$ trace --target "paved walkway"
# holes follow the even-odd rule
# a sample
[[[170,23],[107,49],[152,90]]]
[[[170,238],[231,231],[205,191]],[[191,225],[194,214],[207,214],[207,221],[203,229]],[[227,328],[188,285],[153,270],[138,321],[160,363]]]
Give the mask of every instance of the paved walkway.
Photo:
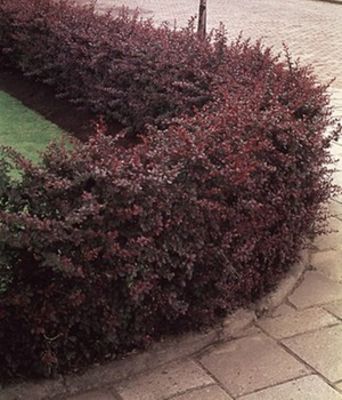
[[[263,37],[266,44],[273,46],[277,49],[282,49],[282,43],[286,42],[294,55],[314,64],[323,79],[327,80],[336,77],[335,87],[342,88],[342,4],[327,3],[314,0],[212,0],[207,0],[208,8],[208,28],[218,27],[221,20],[225,25],[230,37],[234,38],[242,31],[244,36],[255,39]],[[143,16],[153,17],[157,24],[168,20],[172,25],[176,19],[178,26],[185,25],[190,16],[197,14],[198,10],[199,0],[96,0],[99,8],[104,9],[114,5],[119,6],[123,4],[133,9],[139,7]],[[81,3],[89,0],[77,0]]]
[[[281,307],[271,315],[258,320],[248,331],[236,339],[210,349],[198,356],[165,366],[156,371],[132,378],[108,389],[80,395],[67,400],[295,400],[342,400],[342,195],[331,203],[331,227],[339,231],[316,240],[311,262],[312,269],[306,273],[303,281]],[[337,78],[332,88],[336,114],[342,118],[342,6],[310,0],[208,0],[209,12],[209,25],[214,27],[221,19],[234,37],[242,28],[246,35],[255,38],[263,35],[267,43],[279,48],[283,40],[287,42],[294,53],[306,61],[313,62],[321,79]],[[179,24],[184,24],[188,16],[196,13],[198,0],[126,0],[125,4],[132,7],[140,7],[146,15],[154,15],[156,21],[171,20],[178,16]],[[342,184],[342,162],[338,162],[335,182]],[[342,158],[342,145],[335,143],[331,152]],[[106,7],[110,0],[99,0],[99,6]]]

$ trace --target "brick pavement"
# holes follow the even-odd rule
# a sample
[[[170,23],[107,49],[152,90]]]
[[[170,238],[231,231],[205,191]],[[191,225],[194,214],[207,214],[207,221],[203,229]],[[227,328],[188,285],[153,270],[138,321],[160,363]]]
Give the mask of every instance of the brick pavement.
[[[157,370],[124,381],[105,390],[91,392],[68,398],[67,400],[264,400],[342,400],[342,195],[330,203],[332,216],[331,224],[337,231],[316,240],[311,261],[312,271],[307,271],[302,282],[279,309],[272,314],[258,320],[252,329],[240,337],[209,349],[203,353],[181,362],[169,364]],[[332,87],[333,99],[337,116],[342,118],[342,5],[304,0],[251,0],[242,2],[238,0],[209,0],[209,26],[217,25],[220,19],[227,25],[231,34],[236,35],[242,28],[245,34],[254,38],[264,36],[267,43],[279,48],[283,40],[287,42],[294,53],[306,61],[313,62],[321,79],[337,77]],[[187,17],[196,11],[198,0],[126,0],[125,4],[131,7],[141,7],[145,16],[154,15],[157,22],[164,20],[172,21],[176,15],[180,24],[185,23]],[[332,149],[333,154],[342,158],[342,144],[335,143]],[[336,182],[342,182],[342,162],[337,163]],[[107,6],[110,0],[99,0],[99,6]]]
[[[235,38],[242,30],[244,36],[255,39],[263,37],[266,44],[272,46],[278,50],[282,50],[282,43],[286,42],[295,56],[300,57],[303,61],[313,63],[320,76],[327,81],[336,77],[335,87],[342,89],[342,4],[325,3],[313,0],[288,0],[284,1],[270,0],[207,0],[208,6],[208,29],[218,26],[221,21],[225,24],[230,37]],[[98,0],[99,8],[124,5],[132,9],[139,8],[143,16],[153,17],[157,24],[168,20],[172,25],[176,19],[178,26],[184,26],[191,15],[197,15],[199,0]],[[85,3],[85,0],[78,0]]]

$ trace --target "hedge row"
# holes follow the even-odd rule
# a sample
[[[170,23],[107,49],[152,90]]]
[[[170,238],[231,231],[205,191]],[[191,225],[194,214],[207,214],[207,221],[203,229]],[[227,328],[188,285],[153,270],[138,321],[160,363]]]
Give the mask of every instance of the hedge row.
[[[0,46],[14,64],[50,83],[74,100],[96,107],[102,112],[123,118],[137,127],[139,121],[159,123],[159,116],[177,115],[163,131],[150,126],[136,146],[124,147],[120,138],[114,139],[104,133],[103,126],[87,144],[76,143],[71,151],[58,144],[51,145],[40,165],[33,165],[10,149],[3,149],[0,160],[0,376],[4,381],[17,376],[48,376],[81,368],[91,363],[111,359],[167,334],[209,325],[238,306],[251,302],[274,286],[292,263],[308,237],[321,231],[326,216],[324,204],[336,190],[331,181],[329,145],[338,135],[338,126],[327,136],[326,127],[334,124],[325,87],[319,86],[309,70],[287,60],[281,61],[259,45],[239,40],[228,46],[223,35],[213,44],[199,43],[192,30],[172,31],[165,27],[154,29],[150,23],[122,17],[111,20],[109,16],[95,16],[91,8],[79,8],[68,3],[33,0],[0,0]],[[212,100],[191,115],[192,99],[209,92]],[[192,84],[190,92],[175,84],[176,70]],[[151,104],[159,104],[166,90],[168,106],[156,117]],[[11,179],[10,168],[13,163],[23,176],[19,182]],[[166,49],[157,48],[162,41]]]
[[[102,361],[146,344],[162,335],[210,324],[236,307],[254,300],[272,287],[295,260],[308,235],[316,233],[325,217],[323,204],[334,192],[325,163],[330,161],[328,147],[332,138],[322,135],[330,119],[323,89],[315,86],[303,70],[289,71],[275,63],[269,70],[268,79],[239,91],[239,97],[222,88],[219,101],[192,117],[182,117],[165,131],[151,130],[140,145],[126,149],[109,136],[99,133],[86,144],[76,144],[71,152],[58,145],[52,145],[40,166],[34,166],[8,148],[3,154],[22,171],[22,181],[16,182],[9,180],[4,163],[0,180],[0,234],[1,264],[6,267],[8,288],[0,297],[0,376],[7,379],[13,375],[46,375],[73,370],[94,362]],[[271,87],[274,95],[267,96]]]
[[[123,11],[120,16],[97,15],[91,5],[82,7],[72,2],[61,0],[0,0],[0,53],[9,64],[20,69],[27,75],[51,85],[59,95],[78,105],[104,115],[107,119],[119,121],[124,125],[139,131],[146,123],[161,123],[180,112],[191,111],[195,107],[200,107],[212,98],[213,80],[222,57],[220,50],[223,38],[218,31],[212,47],[209,37],[206,41],[199,40],[195,34],[193,21],[187,28],[176,31],[165,25],[155,28],[150,20],[142,20],[136,15],[131,17]]]

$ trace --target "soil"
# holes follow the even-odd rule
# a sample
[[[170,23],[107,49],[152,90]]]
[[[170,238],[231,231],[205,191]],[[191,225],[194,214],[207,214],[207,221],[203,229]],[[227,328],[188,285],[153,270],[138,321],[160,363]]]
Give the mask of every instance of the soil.
[[[26,106],[32,109],[45,117],[45,118],[59,126],[63,131],[68,132],[82,141],[86,141],[95,131],[95,124],[99,117],[90,111],[86,110],[81,110],[74,105],[63,99],[56,98],[54,90],[48,86],[23,76],[21,72],[3,67],[0,67],[0,90],[4,91],[21,101]],[[117,122],[109,123],[108,130],[113,136],[123,128],[121,124]]]

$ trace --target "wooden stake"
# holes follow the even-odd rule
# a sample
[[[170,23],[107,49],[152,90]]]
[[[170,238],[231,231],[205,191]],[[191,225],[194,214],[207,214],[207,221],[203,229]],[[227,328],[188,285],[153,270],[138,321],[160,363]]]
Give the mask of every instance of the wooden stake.
[[[198,27],[198,34],[201,39],[204,40],[206,36],[206,27],[207,21],[206,6],[207,0],[200,0],[199,12]]]

